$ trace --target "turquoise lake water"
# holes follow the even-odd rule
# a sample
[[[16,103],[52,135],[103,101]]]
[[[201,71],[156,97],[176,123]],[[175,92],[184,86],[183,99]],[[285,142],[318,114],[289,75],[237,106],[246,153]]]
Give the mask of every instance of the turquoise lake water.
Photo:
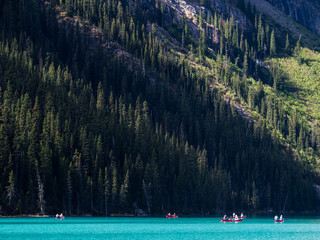
[[[320,217],[290,217],[283,223],[274,223],[271,215],[267,217],[261,217],[249,218],[240,223],[220,223],[219,218],[201,218],[181,217],[177,219],[155,218],[151,218],[93,217],[67,217],[62,220],[57,220],[53,218],[0,218],[0,240],[23,239],[68,239],[72,240],[79,239],[85,240],[90,239],[172,239],[176,240],[189,239],[257,239],[261,240],[278,239],[297,239],[301,240],[306,239],[320,239]]]

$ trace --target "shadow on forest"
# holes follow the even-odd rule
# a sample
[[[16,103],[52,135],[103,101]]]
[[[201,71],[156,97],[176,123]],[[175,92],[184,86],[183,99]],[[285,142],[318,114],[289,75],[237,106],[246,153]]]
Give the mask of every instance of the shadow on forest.
[[[283,81],[281,84],[280,89],[283,90],[284,90],[289,93],[296,93],[302,91],[303,89],[297,86],[294,83],[286,81]]]

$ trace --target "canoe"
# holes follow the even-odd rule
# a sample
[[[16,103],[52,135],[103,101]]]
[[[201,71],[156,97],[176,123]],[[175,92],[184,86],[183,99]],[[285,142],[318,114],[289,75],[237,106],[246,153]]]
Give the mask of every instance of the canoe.
[[[220,219],[220,222],[241,222],[244,220],[242,219],[236,219],[238,220],[234,219],[227,219],[229,220]]]
[[[64,219],[64,216],[60,217],[55,217],[55,219]]]
[[[284,219],[280,220],[274,220],[274,222],[284,222]]]
[[[178,216],[177,215],[173,216],[175,215],[166,215],[166,218],[178,218]]]

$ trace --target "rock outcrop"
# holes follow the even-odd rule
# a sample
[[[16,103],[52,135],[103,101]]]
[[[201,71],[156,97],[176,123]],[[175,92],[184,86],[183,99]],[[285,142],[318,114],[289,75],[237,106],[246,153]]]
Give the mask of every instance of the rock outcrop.
[[[200,12],[201,12],[203,18],[205,21],[208,14],[210,18],[214,13],[207,9],[194,3],[189,1],[179,0],[159,0],[158,2],[162,4],[164,12],[164,25],[170,25],[173,21],[180,25],[183,19],[186,18],[191,33],[195,39],[199,39],[200,32],[198,20]],[[227,3],[222,0],[211,0],[212,9],[214,9],[220,14],[224,16],[229,16],[233,15],[235,22],[241,30],[245,30],[247,25],[247,19],[245,15],[237,8],[233,4]],[[214,26],[209,23],[205,22],[207,31],[207,35],[212,37],[214,39],[219,39],[218,32]]]
[[[316,0],[266,0],[269,2],[277,8],[285,13],[295,20],[315,33],[319,35],[320,35],[320,1]]]

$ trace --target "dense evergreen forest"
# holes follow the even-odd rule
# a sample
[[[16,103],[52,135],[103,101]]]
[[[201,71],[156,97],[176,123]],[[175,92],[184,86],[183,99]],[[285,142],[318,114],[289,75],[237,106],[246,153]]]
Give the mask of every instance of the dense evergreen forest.
[[[299,109],[291,108],[276,94],[286,88],[282,69],[270,59],[269,68],[259,63],[266,59],[290,55],[297,61],[303,62],[301,39],[293,39],[286,34],[269,26],[253,7],[240,0],[234,3],[253,24],[245,31],[237,25],[233,15],[223,14],[212,8],[209,1],[191,1],[206,7],[195,15],[198,30],[193,32],[186,17],[179,23],[165,16],[168,9],[166,1],[114,0],[0,0],[0,215],[30,213],[51,214],[62,211],[68,215],[86,214],[107,215],[114,213],[138,213],[161,214],[171,211],[187,214],[203,214],[237,210],[250,211],[273,209],[277,211],[292,211],[315,210],[319,208],[319,201],[313,185],[317,178],[320,142],[320,131],[317,125],[311,125]],[[166,39],[161,38],[160,33],[168,34]],[[283,36],[287,42],[279,41]]]

